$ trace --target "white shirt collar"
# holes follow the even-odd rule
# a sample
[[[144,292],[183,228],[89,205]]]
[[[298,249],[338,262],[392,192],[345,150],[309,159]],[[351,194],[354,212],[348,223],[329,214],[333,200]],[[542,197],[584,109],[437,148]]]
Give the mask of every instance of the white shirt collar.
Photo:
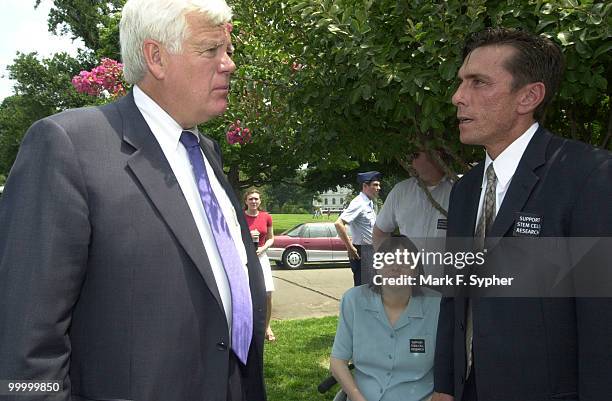
[[[162,148],[176,150],[180,143],[180,136],[184,129],[162,108],[137,85],[134,85],[133,89],[134,101],[148,123],[150,127],[160,128],[155,130],[155,135]],[[189,130],[195,134],[199,141],[197,127]]]
[[[361,192],[360,191],[360,196],[364,203],[371,204],[372,201],[371,200],[365,193]]]
[[[487,152],[486,157],[482,184],[481,188],[486,188],[486,171],[489,165],[493,162],[493,166],[497,179],[497,188],[507,188],[526,149],[533,136],[539,127],[539,123],[535,122],[530,126],[528,130],[519,137],[500,153],[496,159],[492,160]]]

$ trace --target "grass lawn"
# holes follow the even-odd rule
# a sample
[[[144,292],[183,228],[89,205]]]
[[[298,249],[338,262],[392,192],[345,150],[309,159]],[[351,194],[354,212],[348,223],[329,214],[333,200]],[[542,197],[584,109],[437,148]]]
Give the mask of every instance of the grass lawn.
[[[328,219],[327,215],[322,216],[315,218],[310,214],[272,214],[274,233],[277,235],[299,224],[307,222],[323,222],[327,221],[334,222],[338,218],[338,214],[331,214]]]
[[[267,390],[268,401],[331,401],[339,388],[337,385],[325,394],[318,393],[317,385],[329,375],[329,358],[337,324],[337,317],[326,317],[298,320],[272,321],[272,328],[277,338],[275,342],[266,342],[264,357],[264,373]]]

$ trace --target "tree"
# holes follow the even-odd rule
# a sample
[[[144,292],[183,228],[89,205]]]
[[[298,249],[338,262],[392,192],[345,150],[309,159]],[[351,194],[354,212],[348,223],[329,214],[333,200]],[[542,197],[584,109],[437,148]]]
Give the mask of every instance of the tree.
[[[386,163],[399,159],[419,147],[443,147],[456,157],[452,167],[464,171],[470,162],[482,159],[482,149],[461,146],[458,140],[454,108],[449,101],[456,87],[455,74],[460,65],[462,43],[468,34],[490,26],[518,27],[549,36],[560,44],[568,61],[568,70],[560,93],[547,119],[549,126],[559,133],[601,146],[609,146],[612,127],[609,78],[612,72],[610,29],[612,5],[602,2],[555,1],[551,2],[479,1],[466,3],[452,0],[442,2],[420,1],[370,0],[358,2],[343,0],[290,0],[291,9],[304,34],[298,61],[306,67],[297,75],[296,90],[290,103],[301,117],[300,126],[314,135],[301,135],[301,148],[311,150],[307,156],[317,170],[339,175],[346,174],[347,161]],[[321,154],[320,148],[328,149],[328,154]]]
[[[15,159],[23,136],[31,124],[37,120],[65,109],[84,106],[92,102],[90,98],[75,91],[70,82],[73,75],[78,73],[83,66],[90,62],[85,58],[79,60],[64,53],[59,53],[50,58],[39,60],[36,53],[23,54],[18,53],[12,65],[8,66],[10,78],[16,81],[14,89],[15,95],[5,98],[0,107],[0,174],[7,175]]]
[[[249,186],[292,181],[301,167],[308,171],[302,184],[315,191],[353,182],[356,170],[376,169],[392,175],[405,163],[405,156],[421,147],[445,149],[454,156],[450,167],[458,171],[466,170],[471,162],[482,159],[482,149],[459,144],[454,108],[449,100],[456,87],[455,76],[461,62],[461,48],[466,35],[489,26],[518,27],[551,37],[560,44],[567,59],[567,72],[560,92],[546,117],[546,125],[558,133],[604,147],[612,147],[612,114],[610,102],[612,3],[588,0],[524,1],[504,0],[464,2],[460,1],[332,0],[234,0],[232,4],[235,14],[233,35],[236,46],[235,60],[239,68],[232,83],[230,107],[226,115],[204,125],[201,129],[221,142],[228,175],[237,191]],[[96,61],[82,67],[89,70],[102,57],[118,58],[118,14],[125,0],[55,0],[49,21],[52,30],[83,38]],[[224,139],[229,126],[238,120],[252,132],[252,142],[231,145]],[[30,81],[28,88],[44,93],[43,99],[50,99],[52,93]],[[57,91],[56,104],[65,107],[72,102]]]
[[[295,139],[299,129],[296,125],[297,117],[290,109],[288,104],[294,72],[292,65],[293,58],[293,49],[286,44],[291,43],[291,38],[278,33],[293,31],[292,21],[289,15],[290,10],[283,5],[273,0],[263,0],[256,2],[245,0],[238,0],[232,3],[235,13],[232,36],[236,49],[234,60],[238,68],[232,79],[232,89],[229,100],[230,108],[224,116],[204,125],[203,130],[218,140],[222,146],[229,179],[237,190],[252,186],[283,183],[289,185],[295,185],[295,179],[299,169],[307,160],[303,154],[304,150],[296,146]],[[225,139],[228,126],[238,120],[252,132],[252,141],[244,145],[229,145]]]
[[[68,35],[73,39],[81,38],[88,49],[96,50],[102,48],[103,44],[101,40],[105,31],[104,28],[110,25],[115,13],[125,4],[125,0],[53,0],[54,7],[50,9],[48,20],[48,26],[49,32],[60,35]],[[34,8],[38,8],[42,0],[36,0]]]

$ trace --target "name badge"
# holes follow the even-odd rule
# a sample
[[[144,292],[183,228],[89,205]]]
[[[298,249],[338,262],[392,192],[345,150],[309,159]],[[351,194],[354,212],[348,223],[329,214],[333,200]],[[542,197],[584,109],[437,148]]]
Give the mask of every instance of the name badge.
[[[425,347],[425,339],[410,339],[410,352],[413,353],[424,353],[426,352]]]
[[[438,219],[437,222],[437,229],[446,230],[447,230],[448,219]]]
[[[541,230],[542,220],[542,216],[537,214],[520,212],[516,212],[515,215],[516,216],[515,221],[513,232],[513,236],[531,236],[533,237],[540,236]]]

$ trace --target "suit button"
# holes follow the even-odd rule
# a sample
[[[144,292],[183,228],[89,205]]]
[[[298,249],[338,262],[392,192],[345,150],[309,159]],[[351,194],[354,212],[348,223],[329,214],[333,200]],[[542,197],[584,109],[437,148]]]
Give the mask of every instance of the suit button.
[[[225,342],[222,341],[216,344],[218,350],[221,351],[225,351],[227,350],[227,346]]]
[[[464,376],[461,376],[461,383],[464,384],[465,384],[465,380]]]
[[[458,321],[458,324],[461,331],[464,331],[464,326],[462,321]]]

